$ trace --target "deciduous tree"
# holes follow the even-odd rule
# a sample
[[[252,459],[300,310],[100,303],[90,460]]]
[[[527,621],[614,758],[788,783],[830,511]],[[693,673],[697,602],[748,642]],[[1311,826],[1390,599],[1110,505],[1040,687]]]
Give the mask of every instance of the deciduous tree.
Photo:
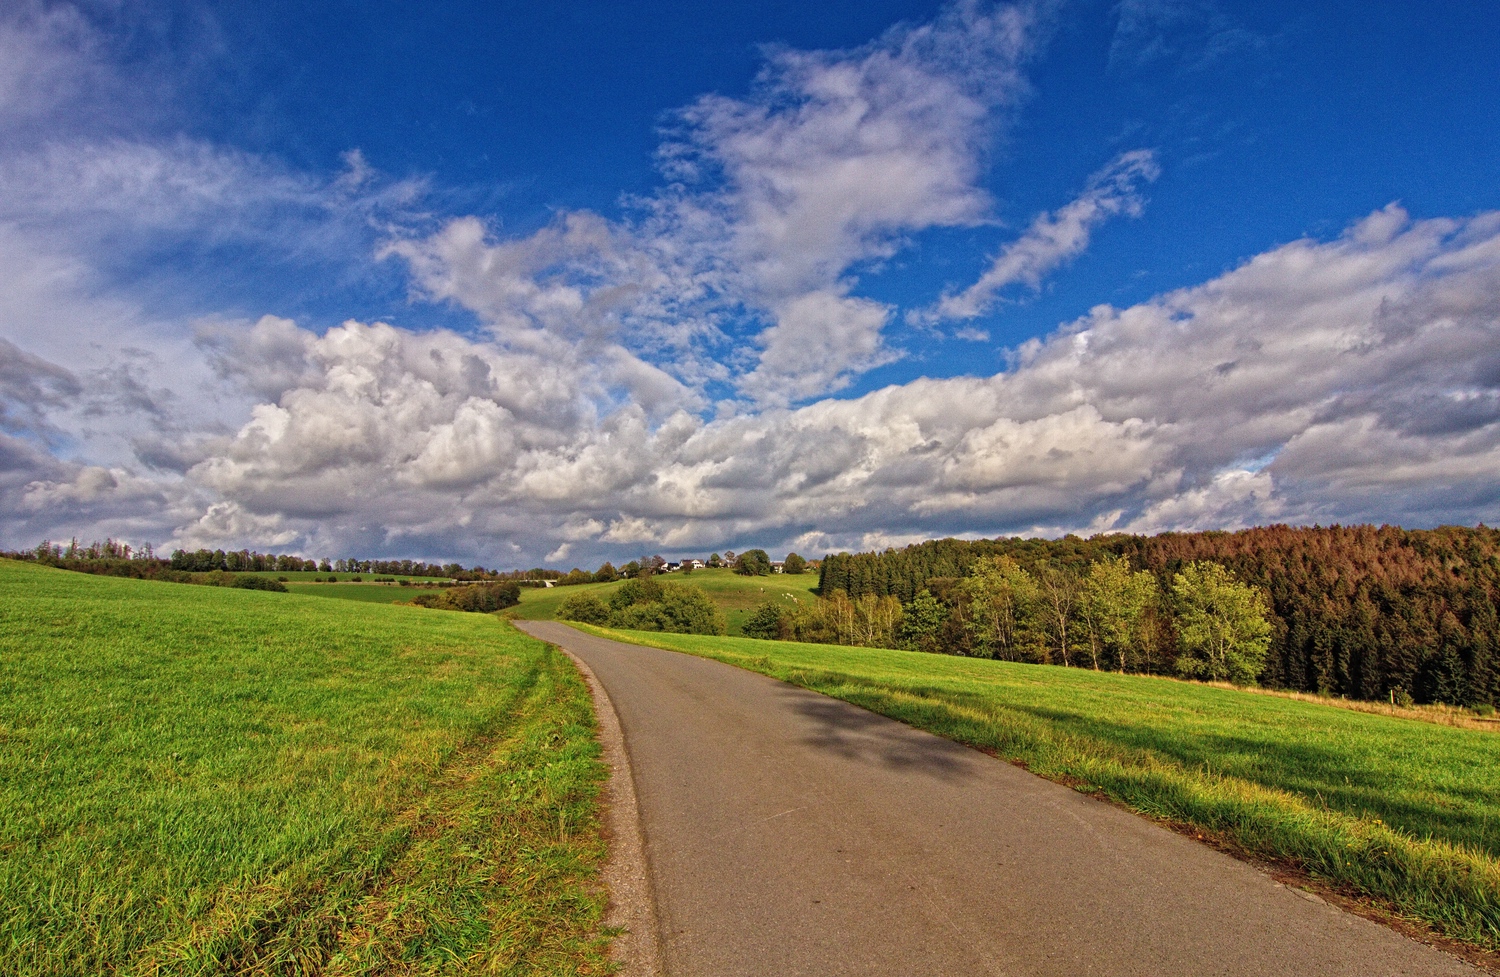
[[[1149,641],[1148,615],[1159,599],[1159,590],[1154,575],[1143,571],[1132,573],[1128,559],[1117,555],[1106,555],[1091,565],[1088,575],[1084,578],[1080,603],[1080,614],[1087,633],[1093,666],[1098,671],[1102,658],[1121,672],[1131,670]]]
[[[981,559],[974,566],[973,574],[959,582],[958,589],[968,606],[967,629],[972,636],[975,653],[981,656],[1016,661],[1024,659],[1023,647],[1031,643],[1035,635],[1038,615],[1043,612],[1042,593],[1035,580],[1011,558],[1002,556]]]
[[[767,575],[772,572],[772,566],[768,554],[762,549],[751,549],[739,555],[733,564],[735,573],[746,576],[754,576]]]
[[[1194,560],[1173,577],[1173,599],[1181,653],[1176,668],[1185,675],[1252,685],[1263,669],[1271,634],[1266,603],[1260,592],[1238,581],[1221,564]]]

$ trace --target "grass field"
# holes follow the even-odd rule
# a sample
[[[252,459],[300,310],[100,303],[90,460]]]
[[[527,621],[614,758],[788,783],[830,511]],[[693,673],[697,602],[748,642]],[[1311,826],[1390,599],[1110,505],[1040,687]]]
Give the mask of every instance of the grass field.
[[[293,581],[285,584],[290,592],[301,595],[334,598],[384,604],[409,603],[418,593],[431,592],[431,588],[415,587],[402,587],[397,584],[363,582],[359,583],[346,582],[332,583],[302,583]]]
[[[604,855],[596,803],[603,777],[587,690],[566,658],[493,616],[309,599],[292,595],[108,578],[0,561],[0,974],[476,972],[514,974],[609,973],[599,926],[604,899],[596,876]]]
[[[437,577],[378,574],[364,574],[345,572],[339,573],[315,571],[233,571],[236,576],[247,576],[283,579],[288,582],[311,583],[315,581],[333,578],[340,582],[350,582],[355,577],[359,577],[365,582],[371,582],[377,577],[383,580],[388,577],[398,581],[404,579],[416,582],[436,582],[449,579],[445,577]]]
[[[1196,828],[1240,850],[1291,864],[1350,894],[1367,895],[1459,939],[1493,950],[1500,947],[1500,733],[1455,728],[1166,679],[875,649],[592,629],[597,633],[725,661],[830,695],[1018,762],[1041,775],[1101,794],[1146,814]]]
[[[741,576],[728,569],[706,569],[687,574],[676,573],[663,575],[657,579],[702,588],[726,614],[729,635],[740,636],[744,623],[762,602],[769,599],[791,604],[793,599],[805,601],[813,598],[812,591],[817,587],[818,576],[815,572],[793,575],[777,574],[755,577]],[[521,602],[513,616],[528,620],[552,619],[559,604],[572,593],[593,592],[605,600],[622,582],[605,584],[589,584],[548,588],[523,588]]]

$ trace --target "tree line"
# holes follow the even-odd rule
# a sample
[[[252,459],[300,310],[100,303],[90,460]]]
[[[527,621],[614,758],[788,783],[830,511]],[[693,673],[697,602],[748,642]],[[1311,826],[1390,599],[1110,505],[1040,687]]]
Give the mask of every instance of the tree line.
[[[868,593],[852,599],[841,588],[809,604],[764,603],[743,627],[750,637],[898,648],[1033,663],[1135,672],[1171,671],[1186,676],[1253,685],[1263,672],[1272,629],[1265,596],[1213,561],[1191,561],[1173,575],[1169,589],[1163,592],[1150,572],[1132,570],[1126,557],[1106,555],[1079,574],[1048,567],[1032,573],[1008,556],[981,557],[963,578],[935,578],[909,601]]]
[[[172,569],[194,572],[221,570],[231,572],[274,571],[278,572],[303,571],[437,577],[461,580],[512,578],[518,574],[503,574],[478,566],[467,569],[457,562],[439,564],[410,559],[390,560],[369,560],[357,558],[345,558],[336,560],[304,558],[288,554],[260,553],[248,550],[232,551],[199,549],[191,552],[179,549],[172,552],[168,562]]]
[[[312,559],[288,554],[262,553],[245,549],[234,551],[199,549],[195,551],[175,550],[166,559],[157,556],[150,544],[137,548],[113,539],[83,545],[75,538],[65,545],[46,540],[30,551],[0,553],[4,557],[35,562],[55,567],[97,574],[187,582],[194,579],[192,574],[312,571],[316,572],[438,577],[468,582],[517,578],[524,572],[503,574],[477,565],[467,569],[455,562],[439,565],[418,560]]]
[[[552,580],[558,587],[591,583],[608,583],[623,579],[634,579],[668,571],[670,565],[664,557],[655,555],[630,561],[617,568],[610,562],[603,563],[597,570],[592,572],[576,567],[566,573],[538,570],[526,571],[526,580]],[[759,576],[772,574],[776,568],[765,549],[756,548],[737,554],[729,550],[722,556],[715,551],[702,563],[709,568],[731,568],[738,574],[746,576]],[[814,565],[793,551],[783,561],[781,572],[794,575],[808,572]],[[684,575],[693,573],[690,561],[684,560],[681,565]]]
[[[1234,532],[1168,533],[1150,537],[1119,534],[1059,539],[936,540],[882,553],[836,554],[822,560],[819,593],[870,608],[887,598],[902,610],[903,618],[942,618],[928,649],[958,653],[989,653],[986,643],[974,644],[973,629],[947,622],[975,613],[972,579],[997,572],[995,560],[1005,560],[1027,576],[1053,630],[1072,629],[1075,637],[1091,633],[1088,581],[1102,563],[1151,578],[1154,594],[1140,618],[1149,637],[1125,658],[1125,670],[1152,672],[1176,671],[1183,635],[1171,608],[1177,576],[1193,564],[1213,564],[1262,596],[1269,633],[1260,682],[1270,687],[1360,698],[1475,705],[1500,703],[1500,531],[1481,526],[1414,530],[1371,526],[1299,528],[1272,526]],[[1144,576],[1120,600],[1138,602],[1147,589]],[[1080,640],[1075,647],[1092,657],[1094,645]],[[1073,656],[1075,646],[1063,641],[1061,655]]]

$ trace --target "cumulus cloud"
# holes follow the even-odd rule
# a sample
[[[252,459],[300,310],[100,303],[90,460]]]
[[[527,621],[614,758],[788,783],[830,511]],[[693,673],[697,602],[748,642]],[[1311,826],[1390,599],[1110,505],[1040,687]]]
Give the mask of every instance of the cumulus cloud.
[[[448,333],[413,334],[387,326],[350,323],[321,337],[245,346],[274,361],[287,349],[305,349],[301,385],[262,407],[219,453],[193,470],[191,479],[248,512],[310,535],[377,523],[429,535],[461,523],[463,536],[518,539],[527,552],[603,556],[621,548],[701,548],[748,540],[857,545],[872,535],[903,539],[938,533],[1230,527],[1266,521],[1371,518],[1395,508],[1412,521],[1495,519],[1494,472],[1500,457],[1500,214],[1416,222],[1393,206],[1370,216],[1333,242],[1298,241],[1258,256],[1214,280],[1125,309],[1102,307],[1017,351],[1012,369],[988,378],[924,379],[861,396],[709,419],[681,410],[655,425],[635,403],[604,410],[588,383],[547,359]],[[249,351],[237,361],[248,374],[260,369]]]
[[[1273,480],[1269,472],[1235,468],[1218,473],[1207,482],[1149,504],[1140,514],[1125,525],[1118,524],[1119,510],[1112,513],[1106,524],[1096,527],[1102,531],[1112,529],[1147,534],[1171,531],[1235,530],[1273,522],[1282,516],[1283,505],[1276,495]]]
[[[710,215],[706,240],[722,243],[743,288],[775,299],[828,286],[856,262],[892,254],[897,235],[926,227],[971,224],[985,217],[990,199],[976,184],[999,106],[1011,103],[1027,89],[1018,69],[1034,39],[1034,14],[1019,5],[985,10],[973,2],[948,8],[933,24],[895,29],[868,47],[844,51],[807,52],[775,48],[750,97],[704,96],[681,113],[679,137],[662,148],[670,172],[690,186],[713,174],[723,185],[701,196],[664,199],[681,233],[692,233],[687,222]]]
[[[503,238],[474,218],[457,218],[435,234],[396,241],[386,251],[407,260],[425,296],[455,302],[475,313],[501,343],[534,351],[593,346],[651,365],[680,382],[680,389],[658,384],[657,410],[700,407],[711,384],[725,383],[757,405],[783,405],[828,394],[896,356],[883,337],[891,310],[853,294],[861,266],[893,256],[909,235],[934,227],[974,225],[987,219],[992,200],[980,184],[988,148],[1007,109],[1027,91],[1020,67],[1035,45],[1038,17],[1029,5],[990,7],[965,1],[948,8],[930,24],[897,27],[869,45],[837,51],[768,50],[766,64],[747,96],[704,95],[675,115],[659,154],[668,185],[654,196],[631,201],[630,217],[618,223],[590,213],[568,213],[530,236]]]
[[[1395,205],[1371,215],[1334,240],[1300,240],[1268,251],[1209,281],[1126,308],[1104,306],[1016,349],[996,376],[922,379],[842,400],[829,395],[903,354],[888,333],[904,309],[859,294],[859,279],[925,229],[988,223],[992,204],[980,181],[987,148],[1026,87],[1020,71],[1039,31],[1032,8],[957,4],[930,24],[899,28],[861,48],[816,53],[775,49],[749,94],[700,98],[672,119],[661,153],[667,187],[628,205],[624,219],[573,211],[524,236],[473,216],[390,231],[378,253],[408,270],[418,298],[469,309],[480,325],[467,333],[354,321],[323,331],[278,315],[161,321],[108,288],[97,243],[132,226],[146,242],[238,240],[250,247],[376,252],[369,222],[405,208],[421,187],[385,181],[356,153],[340,175],[309,177],[258,157],[188,140],[69,138],[0,152],[0,176],[19,191],[0,199],[0,256],[11,275],[0,301],[0,528],[13,546],[80,529],[175,545],[281,547],[322,555],[401,553],[514,564],[759,545],[808,551],[895,545],[934,535],[1231,527],[1272,520],[1495,521],[1500,497],[1500,214],[1416,221]],[[1099,170],[1076,200],[1036,219],[974,284],[917,313],[918,321],[969,320],[1072,260],[1103,220],[1138,212],[1156,161],[1138,150]]]
[[[776,323],[761,333],[757,340],[763,348],[756,368],[738,380],[739,387],[760,403],[782,405],[843,389],[854,376],[897,359],[897,354],[885,347],[881,335],[892,310],[879,302],[823,292],[815,292],[797,296],[776,309]]]
[[[1141,183],[1154,181],[1160,172],[1152,150],[1137,150],[1122,154],[1090,178],[1085,192],[1064,207],[1038,216],[1021,237],[1005,246],[980,279],[959,293],[945,295],[932,309],[912,314],[912,321],[933,323],[944,320],[976,318],[990,309],[1003,289],[1018,283],[1037,290],[1046,275],[1086,250],[1095,227],[1117,215],[1139,216],[1145,204],[1137,189]]]

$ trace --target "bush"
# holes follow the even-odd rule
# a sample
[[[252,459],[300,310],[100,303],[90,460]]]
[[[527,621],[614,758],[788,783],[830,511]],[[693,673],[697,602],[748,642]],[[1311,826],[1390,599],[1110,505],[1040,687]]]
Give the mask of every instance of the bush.
[[[520,589],[518,584],[512,580],[499,583],[477,584],[453,587],[436,593],[417,594],[410,603],[423,607],[479,613],[489,613],[519,604]]]
[[[689,585],[662,584],[651,577],[629,580],[611,597],[608,625],[627,629],[692,634],[723,635],[728,631],[724,615],[701,588]]]
[[[610,617],[610,607],[592,593],[581,593],[569,596],[559,604],[556,615],[560,619],[598,625],[606,624]]]
[[[784,637],[783,611],[775,602],[767,601],[760,605],[743,626],[743,634],[747,637],[768,640],[777,640]]]
[[[788,554],[784,561],[783,568],[783,572],[787,574],[801,574],[807,571],[807,563],[805,559],[794,552]]]
[[[284,593],[288,592],[288,588],[278,580],[253,576],[243,575],[235,577],[229,585],[234,588],[280,592]]]
[[[663,585],[652,576],[648,576],[629,579],[611,595],[609,605],[611,612],[620,611],[631,606],[659,601],[663,592]]]

